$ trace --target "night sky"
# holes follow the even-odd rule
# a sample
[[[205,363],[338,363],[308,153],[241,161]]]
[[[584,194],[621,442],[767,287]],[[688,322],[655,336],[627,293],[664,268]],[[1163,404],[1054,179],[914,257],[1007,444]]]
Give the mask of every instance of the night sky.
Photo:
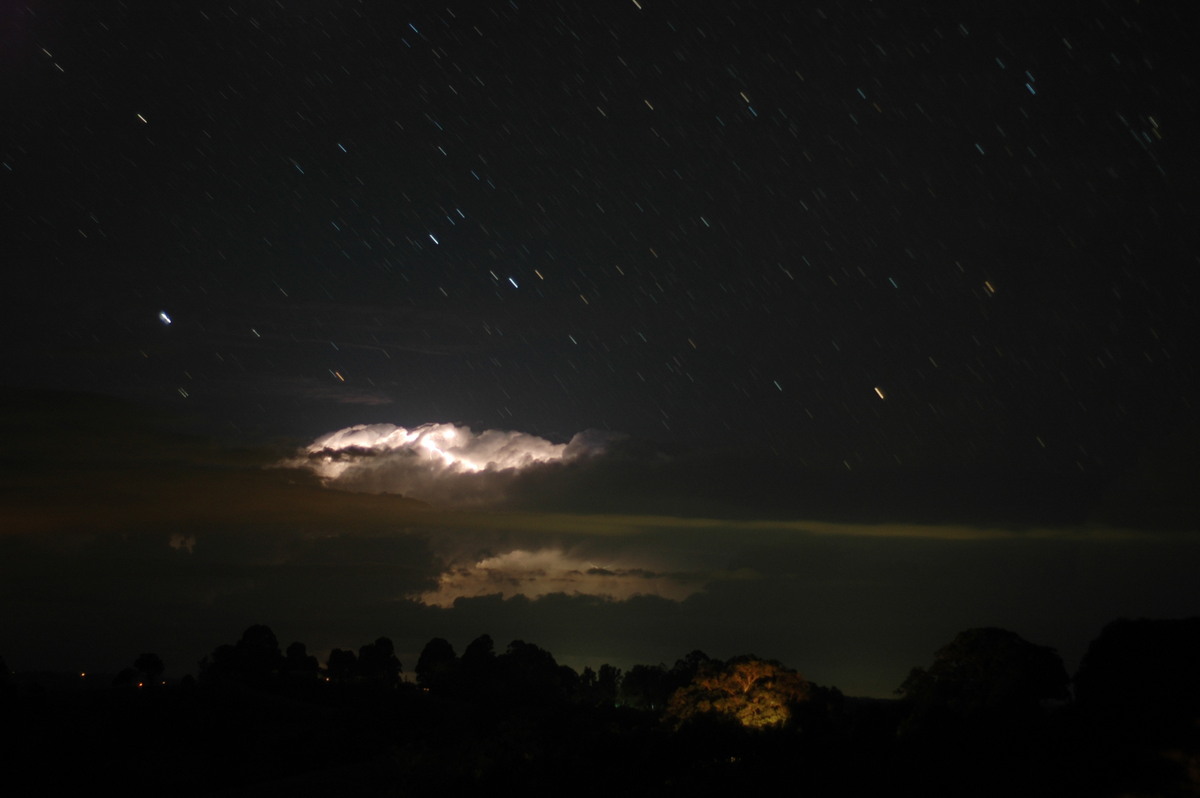
[[[436,634],[461,647],[480,633],[538,643],[571,665],[672,661],[695,647],[719,657],[754,651],[850,693],[886,695],[962,628],[999,625],[1061,651],[1069,668],[1109,619],[1200,613],[1196,424],[1199,113],[1195,10],[1151,2],[774,2],[654,0],[447,3],[309,0],[214,2],[0,2],[0,212],[4,448],[0,514],[0,652],[13,668],[119,668],[153,648],[177,674],[254,622],[321,652],[391,635],[410,671],[422,644]],[[365,452],[351,478],[323,484],[296,453],[320,436],[355,424],[436,424],[542,447],[576,440],[580,458],[513,471],[413,473],[412,453]]]

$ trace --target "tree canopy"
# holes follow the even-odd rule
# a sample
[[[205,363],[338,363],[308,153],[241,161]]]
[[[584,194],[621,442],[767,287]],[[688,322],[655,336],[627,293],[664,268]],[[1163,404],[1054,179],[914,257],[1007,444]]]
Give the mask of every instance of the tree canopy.
[[[1160,619],[1118,620],[1108,624],[1090,645],[1081,662],[1075,681],[1076,696],[1081,706],[1092,715],[1125,722],[1127,726],[1161,727],[1165,724],[1189,724],[1200,716],[1200,618]]]
[[[971,629],[960,633],[948,644],[936,652],[933,662],[928,669],[914,668],[898,691],[913,705],[912,726],[920,726],[932,716],[948,716],[963,719],[1002,715],[1009,716],[1025,714],[1037,709],[1044,700],[1067,700],[1069,679],[1061,659],[1053,649],[1031,643],[1011,631],[992,627]]]
[[[699,664],[691,681],[678,689],[670,696],[666,716],[680,724],[706,715],[713,714],[735,720],[744,727],[757,728],[788,725],[794,718],[796,707],[812,698],[814,686],[798,673],[777,662],[744,655],[727,661],[706,660]]]

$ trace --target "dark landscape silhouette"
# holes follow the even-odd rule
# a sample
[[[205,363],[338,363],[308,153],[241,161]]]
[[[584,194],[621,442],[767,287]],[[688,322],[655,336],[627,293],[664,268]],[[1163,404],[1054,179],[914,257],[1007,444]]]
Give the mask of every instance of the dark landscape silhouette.
[[[901,681],[895,700],[846,697],[834,686],[816,685],[788,666],[748,654],[721,661],[694,650],[673,663],[573,670],[533,643],[515,639],[500,651],[486,633],[469,642],[460,654],[445,638],[430,639],[410,671],[404,670],[388,637],[330,652],[323,666],[298,640],[283,648],[268,625],[252,625],[233,643],[219,644],[198,665],[197,674],[166,681],[167,665],[153,652],[134,653],[128,668],[109,678],[90,674],[12,674],[0,660],[0,714],[5,719],[5,794],[63,794],[64,790],[114,788],[122,795],[427,795],[517,791],[521,794],[712,795],[782,787],[809,795],[1195,795],[1200,789],[1200,617],[1181,620],[1117,620],[1100,631],[1072,679],[1055,651],[997,627],[964,630]]]

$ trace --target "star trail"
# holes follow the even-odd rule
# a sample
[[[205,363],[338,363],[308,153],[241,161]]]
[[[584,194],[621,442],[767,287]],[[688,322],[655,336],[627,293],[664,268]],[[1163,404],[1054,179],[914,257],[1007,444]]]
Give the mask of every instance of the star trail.
[[[448,430],[560,451],[580,432],[605,453],[513,474],[472,494],[426,478],[383,484],[380,457],[358,467],[355,490],[402,495],[440,508],[501,502],[524,511],[822,520],[827,522],[1194,527],[1196,226],[1197,98],[1193,10],[1121,0],[1047,8],[1042,4],[681,2],[94,2],[65,1],[5,7],[0,59],[7,76],[0,133],[0,230],[5,252],[3,379],[9,391],[85,392],[173,415],[188,432],[255,455],[263,468],[314,455],[304,447],[336,430]],[[592,553],[553,541],[504,538],[455,551],[395,596],[483,594],[472,571],[453,576],[447,564],[538,562],[552,550],[577,571]],[[709,574],[739,571],[689,551],[659,558],[643,572],[689,574],[663,601],[683,601]],[[637,590],[641,554],[620,551],[621,578],[592,575],[590,584],[620,584],[618,604]],[[200,557],[205,534],[180,528],[169,554]]]

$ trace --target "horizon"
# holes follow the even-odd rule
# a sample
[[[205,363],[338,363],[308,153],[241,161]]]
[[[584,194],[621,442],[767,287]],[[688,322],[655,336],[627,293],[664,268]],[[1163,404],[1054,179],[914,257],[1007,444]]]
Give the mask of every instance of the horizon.
[[[1122,617],[1173,617],[1194,587],[1191,567],[1199,545],[1190,529],[1124,527],[1098,518],[1080,523],[1031,523],[1017,515],[986,520],[857,520],[851,517],[798,520],[779,504],[757,513],[735,483],[725,493],[688,491],[689,477],[712,468],[709,458],[626,445],[573,462],[536,464],[525,470],[433,471],[448,505],[380,492],[377,480],[327,481],[276,446],[234,448],[184,428],[178,418],[126,402],[83,395],[9,391],[4,404],[6,418],[24,417],[7,439],[5,557],[7,658],[12,669],[112,670],[144,649],[162,655],[171,674],[194,673],[200,658],[253,621],[323,653],[387,635],[409,666],[430,637],[466,642],[481,633],[536,643],[572,667],[669,663],[697,648],[720,659],[747,653],[782,662],[811,680],[855,696],[886,697],[958,632],[974,627],[999,626],[1059,652],[1071,673],[1104,624]],[[377,476],[417,455],[355,452]],[[479,490],[454,486],[464,479],[486,479],[491,506],[478,504]],[[56,420],[70,416],[74,433],[48,434]],[[58,485],[75,485],[67,502]]]

